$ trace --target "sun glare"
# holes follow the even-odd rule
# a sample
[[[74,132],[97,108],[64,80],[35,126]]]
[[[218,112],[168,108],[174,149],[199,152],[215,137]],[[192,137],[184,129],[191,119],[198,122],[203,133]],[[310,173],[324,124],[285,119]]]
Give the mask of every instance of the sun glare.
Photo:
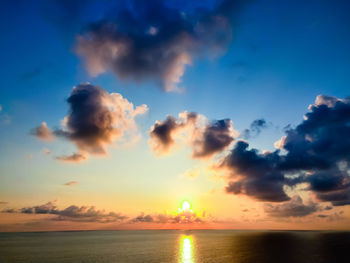
[[[187,201],[183,201],[182,206],[182,211],[189,211],[191,207],[191,204]]]
[[[192,207],[190,203],[186,200],[182,202],[180,208],[179,207],[179,212],[193,212],[191,208]]]

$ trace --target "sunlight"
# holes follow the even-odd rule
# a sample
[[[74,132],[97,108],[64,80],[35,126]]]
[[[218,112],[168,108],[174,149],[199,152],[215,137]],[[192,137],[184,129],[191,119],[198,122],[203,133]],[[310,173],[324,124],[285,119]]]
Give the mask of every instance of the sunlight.
[[[188,201],[184,201],[182,204],[182,211],[186,211],[190,210],[191,206],[189,202]]]
[[[180,208],[178,208],[178,212],[181,213],[188,212],[193,213],[192,206],[189,201],[185,200],[181,203]]]
[[[179,262],[184,263],[192,263],[194,262],[193,247],[193,238],[192,236],[182,235],[180,239],[180,255]]]

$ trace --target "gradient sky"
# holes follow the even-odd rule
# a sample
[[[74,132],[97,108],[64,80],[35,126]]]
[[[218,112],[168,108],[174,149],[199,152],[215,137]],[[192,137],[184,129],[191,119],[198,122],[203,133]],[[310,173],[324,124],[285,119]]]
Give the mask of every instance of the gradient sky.
[[[240,140],[249,142],[249,149],[256,148],[260,154],[264,151],[275,151],[274,143],[302,122],[310,104],[320,107],[315,100],[318,95],[331,96],[334,100],[326,106],[337,114],[335,103],[349,105],[350,60],[350,5],[348,1],[235,1],[232,10],[219,11],[220,1],[155,1],[152,7],[127,1],[15,1],[5,0],[0,3],[0,30],[2,37],[0,43],[0,182],[0,231],[130,228],[227,228],[341,229],[350,227],[349,133],[345,133],[343,154],[331,161],[334,166],[343,164],[342,177],[338,177],[339,171],[319,175],[316,179],[328,185],[320,190],[311,189],[319,167],[292,170],[300,177],[305,177],[301,183],[285,190],[290,200],[263,200],[246,190],[234,195],[225,188],[235,177],[218,167]],[[145,104],[149,111],[130,117],[136,127],[127,127],[123,138],[104,143],[106,151],[104,155],[90,149],[85,142],[73,134],[57,135],[57,131],[67,131],[61,121],[69,114],[72,88],[80,84],[88,89],[87,82],[94,88],[98,86],[107,93],[119,93],[135,107]],[[150,132],[157,119],[161,124],[170,114],[176,118],[183,111],[194,112],[207,119],[204,129],[217,120],[230,119],[233,124],[232,142],[204,158],[192,158],[191,124],[183,124],[191,131],[185,130],[170,153],[161,156],[153,151]],[[97,53],[86,49],[79,38],[89,44],[91,40],[86,34],[91,31],[100,36],[106,33],[99,27],[105,23],[112,24],[133,42],[137,60],[144,52],[149,56],[149,68],[142,68],[141,63],[132,65],[124,73],[125,62],[110,61],[110,54],[104,59],[106,71],[96,75],[87,67],[86,58],[96,59]],[[159,49],[162,55],[172,48],[185,53],[193,60],[180,72],[181,82],[174,84],[178,90],[166,87],[168,63],[149,51],[158,43],[163,44]],[[205,32],[196,36],[196,26],[186,32],[194,39],[188,45],[176,27],[189,27],[175,24],[171,19],[182,19],[198,26]],[[57,138],[51,141],[42,141],[36,129],[44,121]],[[343,191],[342,204],[320,198],[319,192],[328,191]],[[142,23],[128,24],[129,17],[123,18],[120,12],[126,8]],[[74,153],[82,154],[86,159],[80,162],[68,162],[61,159]],[[193,212],[187,211],[177,212],[183,200],[188,200],[192,205]],[[348,131],[350,116],[347,110],[339,127]],[[119,41],[113,28],[111,39],[99,39],[112,46]],[[181,18],[169,16],[169,21],[159,14],[170,10]],[[253,120],[264,120],[265,125],[252,127]],[[341,146],[341,139],[331,141],[333,147]],[[140,25],[150,30],[139,36]],[[172,41],[162,42],[162,31]],[[341,188],[331,188],[336,177]],[[147,11],[151,14],[149,19],[142,17]],[[245,129],[249,129],[251,135],[244,137]],[[64,210],[74,204],[76,210]],[[161,68],[152,68],[154,63],[159,63]],[[285,154],[289,150],[285,148],[279,154]],[[173,219],[180,215],[184,220]],[[205,11],[197,13],[198,7]]]

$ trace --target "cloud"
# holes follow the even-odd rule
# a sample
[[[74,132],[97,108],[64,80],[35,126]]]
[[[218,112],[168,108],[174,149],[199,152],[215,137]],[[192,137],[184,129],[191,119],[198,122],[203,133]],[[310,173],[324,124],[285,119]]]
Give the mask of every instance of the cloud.
[[[150,214],[145,215],[144,213],[130,220],[129,223],[147,223],[168,224],[185,224],[200,223],[204,223],[206,219],[207,218],[200,218],[197,214],[190,211],[184,211],[178,214],[162,214],[148,215]]]
[[[67,138],[76,144],[79,150],[94,154],[106,154],[106,146],[112,144],[116,139],[120,139],[125,133],[136,129],[136,125],[134,119],[136,115],[140,115],[146,113],[148,109],[146,105],[142,105],[135,108],[133,104],[123,97],[118,93],[108,93],[100,87],[89,84],[81,84],[74,87],[67,101],[70,107],[69,113],[64,120],[64,129],[54,131],[56,134]]]
[[[255,149],[248,150],[248,143],[243,141],[238,141],[231,152],[225,157],[220,166],[229,170],[229,175],[230,181],[226,189],[226,193],[239,194],[244,194],[253,197],[258,200],[264,201],[277,202],[286,201],[290,199],[285,193],[283,188],[286,180],[283,173],[277,167],[280,157],[277,152],[261,154]]]
[[[5,205],[9,203],[5,201],[0,201],[0,205]]]
[[[29,207],[22,208],[20,211],[21,213],[36,214],[58,214],[59,212],[56,207],[55,201],[53,202],[49,202],[45,204],[37,206]]]
[[[135,223],[153,222],[154,220],[152,216],[150,215],[146,215],[142,214],[136,217],[131,220],[130,221],[130,222]]]
[[[80,221],[83,222],[97,222],[104,223],[115,222],[119,222],[125,220],[127,217],[118,213],[112,212],[108,212],[108,213],[103,210],[98,210],[93,206],[83,206],[79,207],[74,205],[72,205],[60,211],[59,214],[58,220]]]
[[[202,216],[199,216],[195,213],[191,211],[184,211],[177,213],[167,214],[169,213],[157,214],[148,214],[142,213],[138,216],[130,219],[129,217],[120,213],[111,212],[107,212],[103,210],[100,210],[93,206],[81,206],[71,205],[63,209],[59,209],[56,205],[56,201],[48,202],[42,205],[26,207],[19,209],[8,208],[1,211],[3,213],[12,213],[35,214],[45,214],[56,215],[49,220],[62,221],[87,222],[109,223],[116,222],[129,224],[144,223],[169,224],[183,224],[202,223],[213,220],[211,216],[206,216],[204,212]]]
[[[303,217],[311,214],[315,212],[320,210],[319,206],[315,203],[311,203],[307,205],[303,204],[303,200],[298,196],[296,195],[291,198],[291,200],[285,203],[281,204],[265,204],[264,206],[264,210],[269,216],[274,217]]]
[[[348,171],[341,171],[338,169],[333,169],[331,170],[315,172],[306,177],[305,181],[309,183],[309,190],[313,191],[316,195],[317,199],[321,201],[330,201],[335,206],[350,204],[350,177]]]
[[[37,127],[32,129],[30,133],[32,135],[37,137],[38,139],[49,142],[50,141],[52,141],[55,137],[53,133],[48,127],[46,123],[47,122],[42,122],[42,124],[41,125]]]
[[[62,128],[55,129],[53,134],[44,121],[39,127],[32,130],[32,134],[45,141],[52,139],[53,135],[67,139],[75,144],[78,148],[78,152],[71,155],[55,157],[59,160],[70,162],[77,162],[86,160],[89,154],[98,155],[103,155],[107,154],[107,146],[112,145],[117,141],[130,140],[137,135],[137,127],[135,121],[135,117],[146,113],[149,109],[144,104],[135,108],[133,104],[126,99],[119,93],[109,93],[100,87],[92,85],[88,83],[84,83],[73,87],[72,91],[67,100],[70,109],[68,114],[64,119],[62,123]]]
[[[59,156],[55,157],[55,159],[60,161],[67,162],[78,163],[86,160],[87,158],[86,156],[80,153],[73,153],[73,154],[65,156]]]
[[[234,130],[232,121],[228,119],[218,120],[210,122],[206,119],[206,117],[197,113],[184,111],[185,112],[180,113],[178,119],[170,115],[163,121],[158,121],[150,128],[150,138],[149,142],[151,147],[156,154],[161,155],[167,154],[174,148],[176,140],[187,143],[192,149],[192,158],[205,158],[210,157],[224,150],[234,141],[234,137],[239,134]]]
[[[300,183],[305,183],[309,185],[308,191],[314,192],[319,201],[330,202],[336,206],[350,204],[350,177],[349,173],[350,151],[350,102],[350,98],[340,99],[329,96],[318,95],[315,103],[309,106],[309,112],[305,114],[304,120],[294,128],[289,127],[286,131],[286,135],[274,145],[283,150],[284,154],[278,150],[261,154],[255,149],[248,150],[248,143],[241,141],[237,142],[230,154],[226,156],[219,166],[229,170],[229,183],[226,189],[228,193],[239,194],[245,194],[262,201],[286,201],[291,199],[285,194],[284,186],[293,186]]]
[[[48,148],[43,148],[42,151],[43,154],[47,155],[51,154],[51,150],[47,149]]]
[[[150,133],[150,138],[149,142],[154,152],[160,155],[163,155],[169,153],[175,143],[175,137],[179,137],[182,132],[186,131],[186,129],[195,130],[198,122],[201,117],[198,113],[184,111],[184,112],[180,113],[178,119],[170,115],[163,121],[159,121],[157,120],[150,130],[149,135]]]
[[[315,102],[316,103],[309,106],[309,111],[305,116],[304,121],[295,128],[287,130],[287,134],[281,146],[287,153],[280,165],[281,169],[290,170],[305,170],[309,172],[304,181],[310,184],[310,190],[314,191],[320,200],[332,202],[333,205],[341,205],[350,204],[350,180],[349,176],[350,148],[350,125],[350,98],[340,99],[330,96],[318,95]]]
[[[185,71],[186,66],[191,64],[194,58],[205,55],[214,56],[224,51],[232,36],[232,29],[230,17],[242,1],[233,1],[223,0],[214,8],[206,8],[205,5],[195,6],[186,10],[169,4],[165,1],[129,1],[119,5],[114,12],[114,18],[107,17],[98,22],[91,24],[81,35],[77,36],[75,51],[84,61],[87,70],[93,76],[109,71],[115,74],[120,80],[129,81],[155,80],[160,83],[163,90],[168,91],[180,90],[178,86]]]
[[[76,181],[70,181],[64,184],[66,186],[70,186],[78,184],[78,182]]]
[[[222,120],[217,120],[210,123],[206,126],[201,136],[197,137],[193,142],[194,148],[193,157],[198,158],[205,157],[209,157],[223,150],[229,146],[234,140],[235,131],[233,129],[233,122],[229,119],[224,119]]]
[[[258,136],[261,132],[263,128],[264,129],[268,127],[268,125],[265,119],[256,119],[250,124],[250,128],[248,129],[246,129],[242,132],[241,137],[245,139],[249,139],[249,138]]]
[[[112,222],[120,222],[128,218],[120,213],[110,212],[106,212],[103,210],[99,210],[92,206],[78,206],[72,205],[66,208],[61,210],[57,208],[55,200],[54,202],[49,202],[45,204],[37,206],[29,207],[25,207],[19,210],[11,209],[4,210],[1,212],[10,213],[38,214],[50,214],[57,215],[57,217],[54,217],[53,220],[66,221],[89,222],[109,223]]]

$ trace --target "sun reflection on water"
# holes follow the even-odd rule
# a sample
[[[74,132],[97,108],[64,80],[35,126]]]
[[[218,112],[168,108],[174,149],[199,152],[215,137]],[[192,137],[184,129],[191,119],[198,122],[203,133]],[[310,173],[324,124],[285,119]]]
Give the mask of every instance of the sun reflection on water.
[[[182,263],[194,263],[194,256],[193,249],[194,251],[193,244],[193,236],[183,235],[180,238],[180,255],[179,262]]]

